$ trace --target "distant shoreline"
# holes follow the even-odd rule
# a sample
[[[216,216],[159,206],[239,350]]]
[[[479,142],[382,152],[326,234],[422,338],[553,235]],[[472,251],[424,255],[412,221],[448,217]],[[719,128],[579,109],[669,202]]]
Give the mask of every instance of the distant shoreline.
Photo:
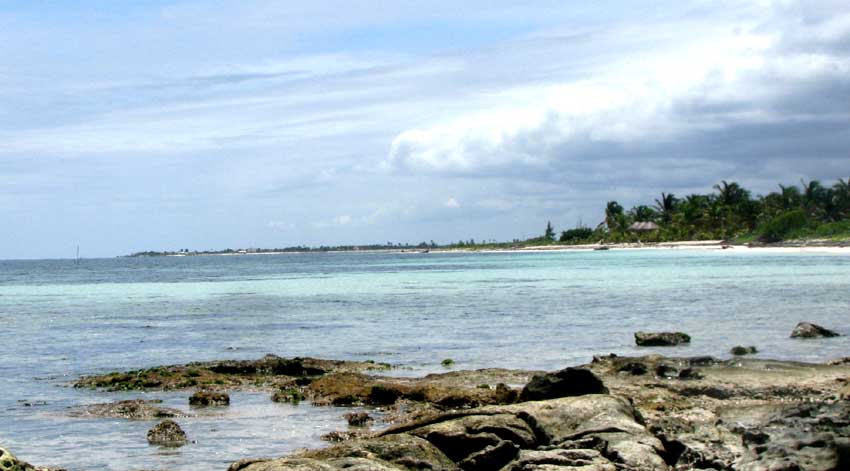
[[[193,253],[175,253],[137,254],[129,255],[125,257],[183,257],[206,256],[244,256],[319,253],[396,253],[403,254],[452,253],[512,253],[535,252],[586,251],[628,250],[720,250],[740,253],[744,252],[761,253],[806,253],[850,255],[850,242],[840,242],[824,240],[791,241],[773,244],[733,244],[720,240],[702,240],[698,241],[657,242],[642,243],[578,244],[537,245],[500,247],[485,246],[472,247],[395,248],[373,249],[281,250],[233,251]]]

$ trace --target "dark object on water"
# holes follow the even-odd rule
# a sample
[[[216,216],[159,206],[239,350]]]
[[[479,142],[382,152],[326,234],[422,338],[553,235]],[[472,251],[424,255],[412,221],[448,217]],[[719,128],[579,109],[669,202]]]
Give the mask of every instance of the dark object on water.
[[[804,322],[799,322],[790,335],[791,338],[809,338],[832,337],[841,336],[838,333],[815,324]]]
[[[690,336],[684,333],[678,332],[636,332],[634,335],[636,344],[639,346],[673,346],[690,343]]]
[[[158,424],[148,431],[147,435],[147,439],[150,444],[173,447],[177,447],[185,445],[188,441],[185,433],[177,423],[171,420],[165,420]]]
[[[344,417],[347,421],[350,426],[363,426],[375,420],[367,413],[365,412],[353,412],[344,414]]]
[[[745,347],[743,346],[734,346],[730,351],[731,355],[740,356],[757,353],[757,348],[754,346]]]
[[[189,399],[189,404],[195,406],[225,406],[230,404],[230,398],[228,394],[220,391],[201,390],[194,393]]]
[[[611,249],[608,247],[602,246],[600,247],[596,247],[592,250],[599,251],[605,251]]]
[[[608,390],[599,378],[594,375],[589,369],[567,367],[557,372],[534,376],[523,389],[519,397],[520,401],[541,400],[572,396],[579,396],[589,394],[607,394]]]

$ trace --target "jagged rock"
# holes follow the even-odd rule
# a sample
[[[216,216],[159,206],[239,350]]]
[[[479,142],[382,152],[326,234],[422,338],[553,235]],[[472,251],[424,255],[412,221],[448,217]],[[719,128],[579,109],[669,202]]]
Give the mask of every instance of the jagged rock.
[[[497,404],[510,404],[516,402],[518,399],[519,393],[515,390],[510,388],[504,383],[498,383],[496,386],[494,399]]]
[[[744,456],[737,467],[744,471],[752,471],[766,469],[779,469],[784,470],[801,469],[817,471],[850,469],[850,406],[845,402],[788,406],[769,417],[766,422],[746,431],[743,435],[744,444],[750,450],[750,454]]]
[[[599,451],[590,449],[573,449],[567,450],[558,449],[554,450],[521,450],[518,459],[503,471],[537,471],[550,469],[554,470],[562,468],[569,470],[573,469],[585,471],[616,471],[617,469],[611,461],[603,457]]]
[[[331,431],[331,432],[321,435],[320,439],[328,442],[337,443],[364,437],[364,434],[360,432],[344,431]]]
[[[110,418],[118,418],[134,420],[150,420],[164,418],[185,417],[189,415],[177,409],[156,406],[156,404],[161,404],[162,400],[149,400],[135,399],[109,403],[88,405],[72,410],[69,415],[76,417],[85,417],[90,416]]]
[[[185,445],[188,441],[185,433],[176,422],[169,420],[165,420],[152,428],[147,434],[147,439],[150,444],[177,447]]]
[[[301,454],[298,458],[310,458],[324,461],[354,457],[364,458],[391,466],[395,465],[402,468],[427,469],[450,469],[455,468],[454,463],[441,451],[425,439],[407,434],[395,434],[369,439],[347,441],[329,448],[311,451]]]
[[[799,322],[790,335],[791,338],[809,338],[832,337],[841,336],[838,333],[815,324],[804,322]]]
[[[757,348],[754,346],[745,347],[743,346],[734,346],[730,351],[731,354],[737,356],[742,356],[750,354],[754,354],[757,353]]]
[[[545,401],[515,404],[504,408],[514,411],[528,423],[535,431],[535,435],[547,443],[549,448],[572,449],[579,439],[593,439],[601,443],[600,447],[605,457],[619,463],[628,469],[639,470],[666,470],[667,466],[661,456],[664,452],[663,444],[641,424],[634,408],[626,399],[608,395],[586,395],[582,396]]]
[[[679,370],[674,366],[669,364],[663,363],[657,365],[655,369],[655,375],[661,378],[674,378],[679,376]]]
[[[292,458],[273,460],[245,460],[235,463],[229,467],[227,471],[336,471],[340,470],[353,471],[397,471],[401,469],[380,460],[358,457],[347,457],[323,460],[308,458]]]
[[[363,426],[369,423],[375,421],[368,413],[364,412],[345,413],[344,416],[350,426]]]
[[[520,401],[541,400],[589,394],[599,394],[608,392],[601,380],[593,374],[590,370],[570,367],[553,373],[534,376],[523,389],[519,397]]]
[[[681,332],[635,332],[634,335],[636,344],[639,346],[675,346],[690,343],[690,336]]]
[[[627,400],[604,394],[595,394],[541,401],[533,401],[504,406],[491,406],[460,412],[445,413],[422,421],[394,427],[372,438],[349,441],[321,450],[303,452],[289,458],[265,461],[237,463],[230,467],[231,471],[270,471],[355,469],[488,470],[513,470],[552,469],[556,466],[572,466],[576,469],[607,471],[618,469],[634,471],[662,471],[668,469],[661,455],[664,451],[663,446],[639,421],[639,416]],[[365,461],[351,462],[354,458]],[[343,468],[350,465],[359,468]]]
[[[628,362],[617,369],[618,372],[626,373],[637,376],[644,375],[648,373],[648,369],[646,365],[642,363],[638,362]]]
[[[63,468],[49,467],[37,467],[19,459],[16,456],[6,449],[0,447],[0,471],[68,471]]]
[[[265,374],[295,376],[312,376],[325,374],[326,370],[316,367],[306,366],[304,360],[300,358],[286,359],[273,354],[269,354],[258,360],[234,360],[222,361],[216,364],[212,364],[208,368],[215,373],[237,375],[246,375]]]
[[[696,369],[691,367],[680,370],[678,375],[678,379],[687,380],[700,379],[704,376]]]
[[[271,399],[273,402],[292,403],[296,405],[305,399],[304,395],[299,389],[295,388],[284,388],[276,391],[272,394]]]
[[[205,390],[201,390],[194,393],[189,399],[189,404],[195,406],[224,406],[230,404],[230,398],[228,394],[220,391]]]

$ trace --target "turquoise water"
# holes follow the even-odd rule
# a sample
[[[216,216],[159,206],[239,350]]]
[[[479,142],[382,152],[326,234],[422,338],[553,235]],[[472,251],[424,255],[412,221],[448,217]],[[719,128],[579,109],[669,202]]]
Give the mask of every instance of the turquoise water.
[[[797,321],[808,320],[850,335],[850,256],[834,255],[744,253],[729,251],[635,251],[595,252],[404,254],[298,254],[258,256],[143,258],[70,261],[0,261],[0,321],[4,338],[0,345],[0,443],[33,463],[89,470],[170,469],[222,469],[239,458],[282,455],[300,447],[320,446],[319,434],[346,427],[341,409],[271,403],[266,394],[237,393],[228,409],[193,412],[200,416],[179,420],[195,443],[176,450],[148,446],[144,435],[154,422],[69,418],[68,407],[138,397],[163,399],[169,405],[189,411],[186,393],[110,393],[76,390],[67,386],[80,375],[201,360],[260,357],[266,353],[389,362],[400,367],[391,374],[416,375],[445,370],[439,363],[445,358],[454,358],[456,368],[506,367],[550,370],[589,361],[594,354],[663,352],[667,354],[728,356],[729,347],[740,344],[758,346],[764,357],[818,361],[850,354],[850,337],[802,341],[787,338]],[[691,346],[668,349],[636,349],[632,335],[635,330],[672,330],[686,331],[694,337]]]

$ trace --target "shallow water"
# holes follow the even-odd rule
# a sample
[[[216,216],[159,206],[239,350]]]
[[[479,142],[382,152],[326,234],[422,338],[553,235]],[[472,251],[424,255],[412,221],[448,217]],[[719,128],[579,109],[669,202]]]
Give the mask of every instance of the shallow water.
[[[189,411],[186,393],[107,393],[69,388],[68,384],[80,375],[202,360],[259,357],[266,354],[383,361],[399,366],[392,374],[416,375],[443,370],[441,359],[454,358],[456,368],[500,367],[550,369],[589,361],[593,354],[662,352],[667,354],[728,356],[728,349],[736,344],[757,345],[764,357],[818,361],[850,354],[850,337],[818,340],[792,340],[787,337],[797,321],[808,320],[850,335],[847,319],[850,312],[850,257],[835,255],[747,253],[729,251],[633,251],[595,252],[404,254],[296,254],[257,256],[133,258],[73,261],[0,261],[0,320],[5,338],[0,347],[0,443],[33,463],[89,470],[166,469],[222,469],[242,457],[279,456],[300,447],[321,447],[320,434],[346,427],[341,409],[271,403],[266,394],[234,393],[231,408],[193,411],[200,416],[179,421],[195,443],[175,450],[148,446],[144,434],[155,422],[70,418],[68,407],[138,397],[163,399],[168,405]],[[632,342],[634,330],[681,330],[692,334],[692,345],[667,349],[637,349]]]

